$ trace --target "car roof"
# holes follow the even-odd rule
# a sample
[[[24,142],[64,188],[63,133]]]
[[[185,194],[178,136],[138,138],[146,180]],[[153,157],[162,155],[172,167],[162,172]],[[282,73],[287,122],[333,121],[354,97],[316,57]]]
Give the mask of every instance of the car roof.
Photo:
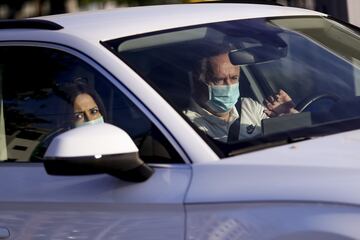
[[[89,40],[106,40],[128,36],[167,29],[196,25],[213,22],[218,22],[239,19],[290,16],[324,16],[324,14],[309,10],[304,9],[270,5],[244,4],[209,3],[207,4],[179,4],[121,8],[109,10],[101,10],[39,17],[38,19],[50,20],[64,27],[61,31]]]

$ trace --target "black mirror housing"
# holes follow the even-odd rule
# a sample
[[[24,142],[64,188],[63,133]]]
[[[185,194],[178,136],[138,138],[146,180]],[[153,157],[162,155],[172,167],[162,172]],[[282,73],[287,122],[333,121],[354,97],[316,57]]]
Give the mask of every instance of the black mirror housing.
[[[46,159],[44,162],[45,171],[50,175],[56,175],[71,176],[82,175],[101,174],[105,173],[126,181],[133,182],[142,182],[150,178],[154,171],[141,160],[136,152],[132,154],[126,154],[103,156],[100,158],[95,158],[94,156],[80,157],[65,157],[54,159]]]

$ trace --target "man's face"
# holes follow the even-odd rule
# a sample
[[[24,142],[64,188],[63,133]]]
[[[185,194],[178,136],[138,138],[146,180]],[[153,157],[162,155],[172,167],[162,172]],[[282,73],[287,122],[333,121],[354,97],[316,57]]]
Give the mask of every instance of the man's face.
[[[213,85],[229,85],[237,83],[239,81],[240,71],[240,70],[239,66],[235,66],[231,64],[228,54],[224,53],[225,54],[218,55],[210,58],[209,61],[209,66],[210,68],[208,73],[206,77],[206,81],[210,86]]]
[[[199,85],[195,86],[196,92],[196,101],[203,107],[213,114],[221,117],[227,115],[234,106],[238,100],[239,96],[239,87],[238,83],[239,81],[240,67],[232,65],[229,58],[227,52],[210,58],[207,61],[207,71],[205,74],[203,81],[199,81]]]

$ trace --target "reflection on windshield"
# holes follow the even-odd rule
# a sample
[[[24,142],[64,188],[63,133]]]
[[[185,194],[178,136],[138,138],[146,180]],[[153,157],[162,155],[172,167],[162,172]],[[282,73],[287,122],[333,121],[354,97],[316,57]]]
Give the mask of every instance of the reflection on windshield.
[[[233,21],[209,24],[192,28],[149,34],[132,38],[111,40],[104,44],[110,48],[124,61],[159,91],[162,96],[205,138],[215,140],[224,155],[230,152],[232,148],[244,147],[260,145],[264,142],[271,143],[274,135],[278,139],[289,139],[290,134],[296,132],[298,138],[303,131],[303,137],[318,135],[310,133],[308,129],[323,128],[322,135],[345,131],[344,127],[335,123],[360,117],[360,64],[360,38],[354,31],[334,21],[321,17],[302,17],[295,18],[257,19]],[[358,128],[358,124],[352,124],[352,129]]]

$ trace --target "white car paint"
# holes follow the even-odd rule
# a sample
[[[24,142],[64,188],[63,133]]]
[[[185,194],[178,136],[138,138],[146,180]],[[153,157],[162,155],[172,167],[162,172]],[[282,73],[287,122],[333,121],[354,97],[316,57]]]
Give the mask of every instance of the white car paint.
[[[227,21],[237,19],[243,19],[280,16],[325,16],[326,14],[304,9],[277,6],[261,5],[241,4],[174,4],[172,5],[138,7],[90,12],[52,16],[40,17],[40,19],[45,19],[53,21],[65,27],[62,31],[68,34],[78,36],[94,43],[100,40],[107,40],[122,37],[172,28],[176,28],[213,22]]]
[[[227,239],[260,239],[295,240],[299,239],[322,240],[342,240],[359,239],[360,232],[356,225],[360,220],[360,192],[358,186],[360,179],[360,157],[357,150],[359,143],[360,130],[333,135],[236,156],[217,162],[197,164],[193,164],[193,176],[186,200],[187,220],[187,239],[206,239],[210,240]]]
[[[360,180],[360,158],[357,148],[359,143],[360,131],[356,130],[348,132],[266,149],[236,156],[217,162],[193,165],[193,178],[187,198],[187,203],[205,203],[251,201],[307,201],[342,203],[360,205],[360,193],[357,186]]]
[[[131,99],[153,121],[192,164],[152,165],[156,173],[145,183],[128,183],[107,175],[85,176],[48,176],[40,163],[21,165],[17,163],[1,163],[0,170],[0,237],[10,233],[11,239],[198,239],[359,239],[360,233],[355,224],[360,220],[359,210],[360,196],[358,186],[360,175],[357,148],[360,132],[354,131],[258,151],[221,160],[184,120],[137,74],[99,43],[103,40],[166,29],[210,22],[260,17],[283,16],[324,15],[307,10],[269,6],[226,4],[201,4],[145,7],[57,16],[41,17],[63,25],[64,29],[52,32],[44,30],[0,30],[0,46],[16,45],[39,46],[61,49],[77,56],[94,66]]]
[[[125,153],[131,153],[138,152],[138,149],[126,132],[108,123],[104,123],[99,125],[94,125],[79,127],[70,130],[54,138],[47,150],[45,154],[46,157],[66,157],[89,156],[107,155]],[[84,134],[88,134],[95,137],[92,138],[87,138],[84,140],[82,136]],[[108,144],[99,145],[99,142],[105,142]]]
[[[267,240],[345,240],[358,239],[360,231],[356,223],[360,221],[360,214],[358,206],[350,205],[328,204],[313,202],[244,202],[246,203],[202,204],[192,204],[187,206],[188,218],[187,226],[188,230],[186,238],[191,240],[200,239],[214,240],[227,239],[235,240],[239,239],[256,240],[258,239]]]
[[[177,239],[184,239],[185,219],[185,214],[183,202],[183,197],[190,181],[190,168],[183,165],[168,167],[157,167],[156,172],[149,180],[143,183],[128,183],[107,175],[81,176],[48,176],[41,164],[26,164],[22,166],[2,163],[0,170],[1,179],[0,184],[0,229],[9,230],[12,239],[30,240],[55,239]]]

